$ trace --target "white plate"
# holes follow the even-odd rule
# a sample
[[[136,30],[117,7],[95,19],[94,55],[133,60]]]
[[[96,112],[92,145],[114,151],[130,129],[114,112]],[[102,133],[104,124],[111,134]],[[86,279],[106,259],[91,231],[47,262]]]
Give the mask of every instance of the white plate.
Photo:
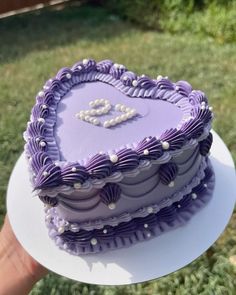
[[[7,206],[10,222],[17,238],[30,255],[47,268],[52,271],[66,277],[83,282],[94,284],[116,285],[136,283],[158,278],[180,269],[198,257],[212,245],[223,231],[227,224],[234,208],[236,187],[234,164],[228,149],[218,135],[214,131],[214,142],[211,151],[211,159],[216,175],[216,184],[214,194],[208,205],[199,212],[184,226],[166,233],[149,241],[143,242],[129,248],[116,250],[101,254],[87,255],[79,257],[73,256],[62,250],[58,249],[49,237],[44,221],[44,212],[42,203],[36,197],[32,197],[32,189],[28,179],[27,164],[23,154],[18,160],[12,173],[9,184],[7,196]]]

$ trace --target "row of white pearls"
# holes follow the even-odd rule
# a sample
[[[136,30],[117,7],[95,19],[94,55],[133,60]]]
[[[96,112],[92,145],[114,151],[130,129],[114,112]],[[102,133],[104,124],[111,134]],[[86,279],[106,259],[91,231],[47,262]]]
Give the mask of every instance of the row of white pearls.
[[[109,101],[110,100],[102,99],[97,99],[93,101],[90,101],[89,103],[90,107],[94,108],[93,109],[89,110],[83,110],[76,114],[76,118],[80,119],[87,122],[91,123],[94,125],[100,125],[100,121],[96,118],[92,117],[93,116],[100,116],[109,113],[110,109],[111,109],[111,105]],[[95,109],[96,106],[102,106],[102,107]]]
[[[137,113],[136,109],[127,107],[125,105],[121,104],[116,104],[115,106],[115,110],[118,111],[122,112],[124,114],[115,117],[115,118],[108,120],[107,120],[103,123],[103,127],[108,128],[116,125],[126,121],[136,116],[137,114]]]

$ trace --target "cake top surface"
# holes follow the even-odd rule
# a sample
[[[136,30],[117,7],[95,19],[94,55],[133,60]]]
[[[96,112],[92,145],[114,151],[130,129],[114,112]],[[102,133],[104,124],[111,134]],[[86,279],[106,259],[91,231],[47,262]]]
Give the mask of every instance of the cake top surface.
[[[102,61],[97,63],[91,59],[86,59],[77,63],[71,68],[62,68],[54,78],[47,81],[42,90],[38,93],[24,137],[26,141],[25,151],[31,163],[31,167],[34,173],[33,180],[35,189],[45,189],[62,185],[74,186],[74,184],[82,184],[88,179],[100,179],[108,177],[116,172],[126,172],[137,168],[141,161],[155,160],[168,154],[178,151],[185,145],[190,144],[201,137],[205,129],[209,127],[212,116],[205,94],[198,90],[193,90],[190,84],[186,81],[172,82],[166,77],[158,76],[156,80],[144,75],[138,76],[124,67],[109,60]]]

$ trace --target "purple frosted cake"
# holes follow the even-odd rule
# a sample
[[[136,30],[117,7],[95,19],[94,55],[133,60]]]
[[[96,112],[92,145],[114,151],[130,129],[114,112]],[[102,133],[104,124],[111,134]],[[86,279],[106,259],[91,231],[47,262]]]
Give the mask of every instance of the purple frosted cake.
[[[213,116],[205,94],[199,90],[194,90],[187,81],[172,82],[166,77],[159,76],[154,80],[145,75],[138,76],[124,66],[108,60],[97,62],[91,59],[85,59],[70,68],[62,68],[53,79],[48,80],[36,97],[36,103],[32,110],[30,121],[24,134],[25,142],[25,153],[28,160],[31,179],[34,190],[45,206],[45,218],[50,237],[54,240],[57,246],[72,254],[78,255],[100,252],[130,246],[142,241],[148,240],[176,227],[184,225],[192,216],[210,200],[214,187],[214,175],[208,156],[212,142],[211,123]]]

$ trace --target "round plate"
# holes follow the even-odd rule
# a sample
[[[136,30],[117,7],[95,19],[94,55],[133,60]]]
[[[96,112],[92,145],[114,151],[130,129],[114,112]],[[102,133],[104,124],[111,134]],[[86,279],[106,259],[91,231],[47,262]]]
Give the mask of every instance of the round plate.
[[[209,247],[213,244],[226,227],[234,208],[236,187],[234,164],[230,154],[224,143],[214,131],[214,142],[211,151],[211,161],[215,172],[216,180],[214,195],[206,207],[201,210],[184,226],[166,233],[149,241],[142,242],[129,248],[120,249],[101,254],[78,256],[73,256],[64,251],[59,249],[49,237],[44,220],[44,212],[43,205],[37,197],[33,197],[25,158],[22,154],[15,166],[10,179],[7,196],[7,206],[10,222],[17,238],[29,254],[48,269],[63,276],[79,281],[93,284],[116,285],[136,283],[158,278],[180,269],[198,257]]]

